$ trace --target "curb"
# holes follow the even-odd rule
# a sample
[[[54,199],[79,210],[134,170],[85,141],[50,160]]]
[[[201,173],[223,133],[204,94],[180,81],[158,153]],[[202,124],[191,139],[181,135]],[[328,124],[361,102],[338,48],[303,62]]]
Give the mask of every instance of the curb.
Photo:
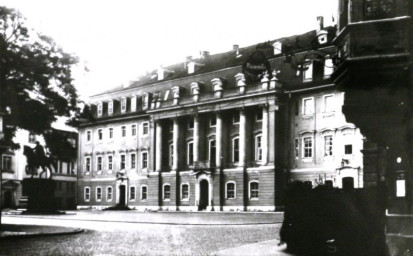
[[[54,232],[46,233],[34,233],[20,234],[12,235],[0,236],[0,240],[12,239],[21,238],[28,238],[39,237],[56,236],[69,235],[83,233],[84,231],[84,229],[76,228],[76,229],[69,231]]]

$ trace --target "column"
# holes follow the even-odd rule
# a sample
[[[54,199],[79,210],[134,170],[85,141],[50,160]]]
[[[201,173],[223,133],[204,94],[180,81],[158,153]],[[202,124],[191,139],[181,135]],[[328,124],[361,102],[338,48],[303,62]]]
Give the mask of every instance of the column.
[[[153,171],[155,171],[155,161],[156,163],[155,154],[155,147],[154,149],[156,137],[155,132],[155,121],[153,120],[152,119],[149,123],[149,127],[150,131],[149,132],[150,140],[150,144],[148,154],[148,172]]]
[[[223,122],[222,118],[222,114],[219,112],[217,112],[216,117],[216,167],[221,167],[222,163],[222,129],[223,127],[222,122]]]
[[[172,170],[175,171],[178,169],[179,165],[179,153],[178,149],[179,145],[179,123],[177,118],[176,117],[173,121],[173,161]]]
[[[239,131],[239,166],[245,166],[246,156],[245,158],[246,148],[246,117],[245,110],[241,108],[240,112]]]
[[[262,110],[263,111],[262,124],[262,164],[265,165],[268,163],[268,144],[269,146],[268,139],[268,123],[268,109],[265,105]]]
[[[159,119],[156,123],[156,168],[155,170],[159,172],[162,170],[162,125],[160,120]]]
[[[197,114],[195,115],[194,116],[194,128],[193,133],[194,131],[193,138],[193,147],[194,145],[193,152],[193,160],[195,165],[199,160],[199,156],[200,134],[200,118],[198,114]]]

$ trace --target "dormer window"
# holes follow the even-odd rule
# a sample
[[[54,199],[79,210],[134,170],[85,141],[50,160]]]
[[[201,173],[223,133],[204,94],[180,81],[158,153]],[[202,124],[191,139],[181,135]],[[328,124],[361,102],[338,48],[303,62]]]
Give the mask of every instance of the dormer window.
[[[198,63],[194,61],[192,59],[187,63],[188,73],[188,74],[192,74],[197,71],[200,67],[204,66],[204,64]]]
[[[278,41],[274,43],[273,46],[274,50],[273,54],[276,55],[281,54],[282,52],[282,43]]]
[[[108,115],[112,115],[113,113],[113,101],[110,101],[108,104]]]
[[[134,95],[131,99],[131,112],[135,112],[136,110],[137,101],[137,97],[135,96]]]
[[[191,88],[191,95],[193,95],[194,101],[197,102],[198,102],[199,98],[200,87],[199,83],[195,82],[194,82],[190,84]]]
[[[313,62],[310,60],[306,59],[305,62],[305,67],[303,71],[303,79],[305,82],[308,81],[312,81],[313,77]]]
[[[157,70],[157,73],[158,81],[165,79],[169,74],[173,73],[173,71],[164,69],[162,66]]]
[[[99,104],[98,102],[97,109],[97,114],[98,116],[102,116],[103,110],[103,104],[101,101]]]
[[[147,110],[149,107],[150,100],[151,94],[146,92],[144,94],[143,92],[142,99],[142,108],[143,110]]]
[[[126,97],[123,97],[121,100],[121,111],[122,113],[126,112],[127,105],[127,101]]]
[[[213,90],[216,97],[222,97],[223,85],[223,80],[220,78],[215,78],[211,80],[211,82],[213,86]]]
[[[326,57],[324,65],[324,78],[329,78],[333,72],[334,68],[333,62],[331,58],[329,56],[327,57]]]
[[[174,104],[178,104],[180,96],[181,87],[177,86],[173,86],[175,87],[172,87],[173,98]]]
[[[236,83],[237,87],[239,87],[240,94],[241,93],[245,93],[245,89],[246,85],[245,80],[246,82],[245,77],[243,73],[239,73],[235,75]]]

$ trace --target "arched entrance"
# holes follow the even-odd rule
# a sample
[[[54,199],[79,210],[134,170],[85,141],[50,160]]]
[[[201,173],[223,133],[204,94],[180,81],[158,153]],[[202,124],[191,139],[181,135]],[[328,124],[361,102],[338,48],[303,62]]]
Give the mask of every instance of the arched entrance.
[[[119,205],[121,206],[125,206],[126,204],[126,186],[124,185],[120,185],[119,188]]]
[[[206,209],[209,204],[209,182],[206,180],[204,179],[200,181],[200,196],[198,209],[199,211],[206,210]]]

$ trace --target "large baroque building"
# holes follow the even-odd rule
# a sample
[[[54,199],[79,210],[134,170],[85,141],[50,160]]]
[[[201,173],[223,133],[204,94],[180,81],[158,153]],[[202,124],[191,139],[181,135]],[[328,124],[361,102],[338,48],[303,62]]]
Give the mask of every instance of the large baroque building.
[[[344,97],[343,93],[336,90],[330,78],[333,68],[332,56],[337,50],[331,43],[336,33],[335,27],[324,28],[323,19],[319,18],[319,26],[316,30],[300,35],[283,38],[243,48],[235,44],[231,51],[212,55],[205,51],[197,58],[188,57],[184,62],[158,69],[141,77],[136,81],[91,97],[93,120],[86,121],[79,127],[78,176],[78,208],[102,208],[118,204],[141,210],[174,210],[195,211],[199,210],[232,211],[272,211],[282,208],[283,191],[287,182],[295,180],[307,181],[313,185],[327,183],[342,188],[342,180],[347,178],[355,187],[363,187],[362,134],[353,124],[347,123],[341,111]]]

